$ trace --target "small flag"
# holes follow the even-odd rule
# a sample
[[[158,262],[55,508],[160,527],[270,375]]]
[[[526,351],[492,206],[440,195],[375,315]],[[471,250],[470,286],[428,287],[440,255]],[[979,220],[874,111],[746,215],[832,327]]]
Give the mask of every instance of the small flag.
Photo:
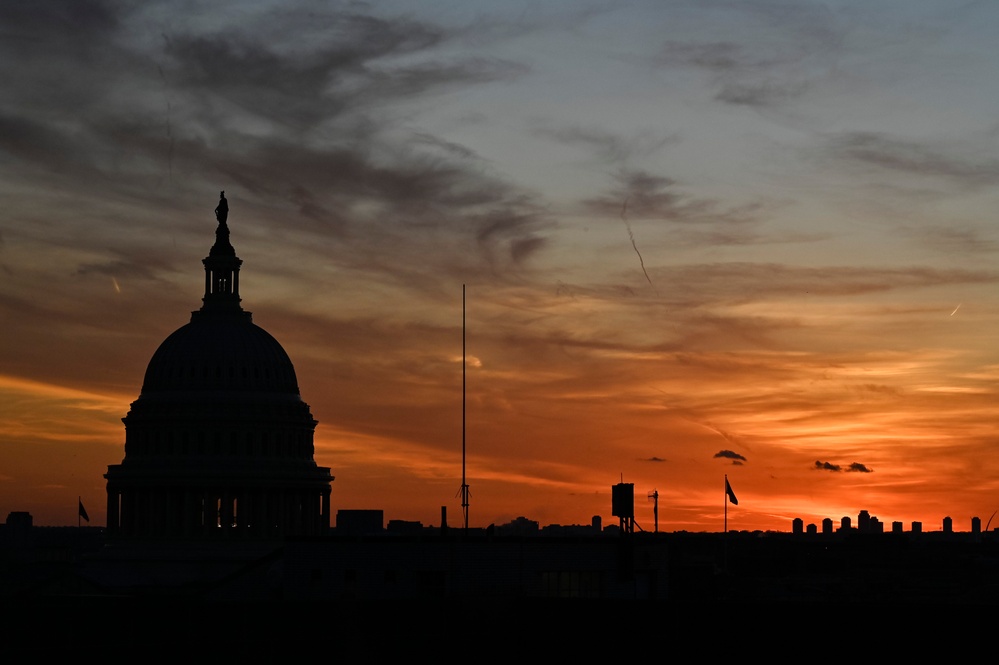
[[[738,501],[730,485],[726,475],[725,480],[725,491],[728,498],[730,502],[734,505],[738,505]]]
[[[79,504],[78,511],[78,516],[89,523],[89,517],[82,503],[82,500],[78,500]]]

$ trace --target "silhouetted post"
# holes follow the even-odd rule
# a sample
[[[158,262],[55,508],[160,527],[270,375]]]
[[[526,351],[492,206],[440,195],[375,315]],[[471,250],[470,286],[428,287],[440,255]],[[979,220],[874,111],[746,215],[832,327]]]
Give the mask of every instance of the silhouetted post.
[[[658,534],[658,520],[659,516],[658,511],[658,502],[659,494],[657,489],[654,489],[653,492],[649,493],[648,497],[654,501],[654,532]]]
[[[460,492],[462,501],[463,515],[463,532],[467,534],[469,518],[469,487],[466,481],[466,410],[465,402],[466,386],[466,372],[467,368],[466,355],[465,292],[465,286],[463,283],[462,292],[462,362],[463,360],[462,371],[463,387],[462,400],[462,483]]]

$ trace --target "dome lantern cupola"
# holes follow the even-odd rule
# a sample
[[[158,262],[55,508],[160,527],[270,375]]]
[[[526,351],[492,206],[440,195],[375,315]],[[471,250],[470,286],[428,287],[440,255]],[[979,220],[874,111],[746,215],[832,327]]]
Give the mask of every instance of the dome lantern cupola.
[[[243,311],[240,305],[239,288],[239,269],[243,261],[237,257],[229,238],[230,233],[227,225],[228,205],[223,190],[220,194],[220,200],[215,212],[218,223],[215,242],[206,258],[202,260],[205,270],[205,290],[201,312],[230,314],[240,313],[250,318],[250,314]],[[193,318],[199,316],[196,311]]]

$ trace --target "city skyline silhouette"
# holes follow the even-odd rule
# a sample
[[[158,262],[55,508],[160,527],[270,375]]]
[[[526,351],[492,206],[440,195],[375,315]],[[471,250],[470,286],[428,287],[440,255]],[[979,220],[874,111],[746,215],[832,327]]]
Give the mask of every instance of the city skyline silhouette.
[[[246,266],[239,289],[246,307],[288,353],[316,421],[314,461],[335,471],[330,511],[382,509],[388,519],[439,525],[442,505],[457,525],[465,434],[471,527],[484,528],[524,517],[546,524],[612,523],[611,486],[634,483],[638,525],[653,528],[648,492],[657,491],[658,526],[667,531],[781,531],[868,511],[883,521],[939,530],[945,516],[961,531],[999,510],[996,406],[999,402],[998,293],[993,82],[995,7],[968,4],[945,15],[920,5],[887,8],[806,2],[780,13],[767,4],[628,6],[606,11],[569,7],[430,9],[390,3],[346,8],[264,3],[237,13],[227,3],[181,15],[170,1],[136,6],[2,7],[7,88],[0,112],[0,161],[5,203],[0,228],[0,513],[28,512],[39,526],[76,525],[84,505],[92,527],[105,524],[106,468],[123,460],[125,418],[156,347],[196,309],[203,284],[200,262],[218,220],[212,209],[224,189],[228,222]],[[467,287],[467,359],[462,363],[462,284]],[[722,479],[727,475],[740,503],[725,509]]]

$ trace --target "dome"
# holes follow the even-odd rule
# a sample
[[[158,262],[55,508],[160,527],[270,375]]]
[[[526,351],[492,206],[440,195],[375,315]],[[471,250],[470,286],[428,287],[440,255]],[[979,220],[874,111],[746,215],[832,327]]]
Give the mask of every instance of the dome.
[[[202,307],[192,313],[190,322],[174,331],[162,342],[147,365],[141,391],[125,418],[125,456],[120,464],[107,467],[108,533],[115,538],[190,540],[256,540],[322,534],[329,530],[331,469],[315,464],[314,433],[317,423],[300,395],[295,369],[287,353],[274,337],[252,322],[252,315],[240,307],[239,272],[242,263],[229,241],[228,208],[223,195],[216,213],[218,220],[215,243],[204,260],[205,288]]]
[[[276,339],[263,329],[251,322],[248,317],[234,316],[194,316],[192,321],[167,337],[151,358],[146,371],[141,393],[145,396],[161,392],[218,390],[280,393],[298,395],[299,391],[294,367],[288,355]]]

